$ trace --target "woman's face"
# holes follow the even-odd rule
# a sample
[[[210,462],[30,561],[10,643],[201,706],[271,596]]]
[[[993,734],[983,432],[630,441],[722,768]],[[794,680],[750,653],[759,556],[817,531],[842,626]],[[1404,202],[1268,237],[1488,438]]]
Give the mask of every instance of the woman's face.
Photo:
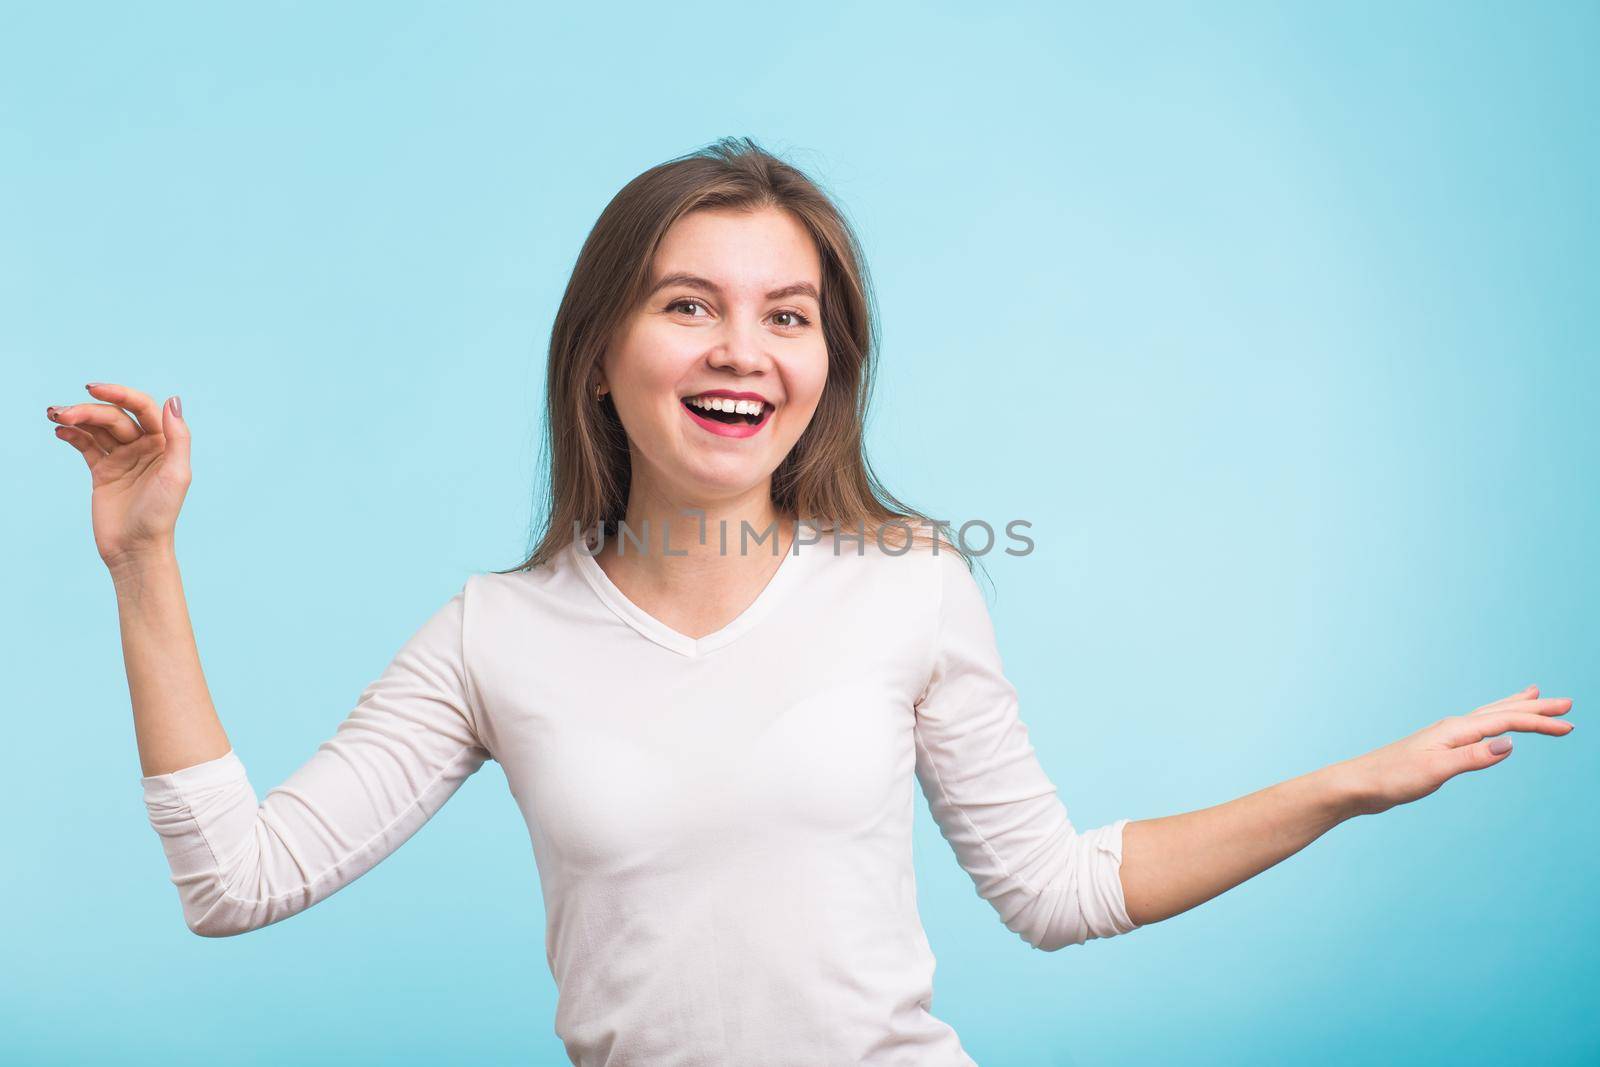
[[[811,420],[826,381],[828,358],[821,325],[821,262],[809,232],[785,210],[766,208],[755,211],[700,209],[684,215],[670,227],[658,249],[651,276],[652,291],[632,313],[602,361],[602,384],[609,390],[630,443],[633,489],[691,506],[733,499],[763,487]]]

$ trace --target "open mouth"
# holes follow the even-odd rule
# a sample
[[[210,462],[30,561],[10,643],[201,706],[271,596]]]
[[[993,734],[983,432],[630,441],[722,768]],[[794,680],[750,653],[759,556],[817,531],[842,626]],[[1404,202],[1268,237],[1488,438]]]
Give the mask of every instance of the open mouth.
[[[682,403],[692,414],[717,423],[732,426],[759,426],[773,410],[772,405],[759,400],[738,399],[716,396],[696,396],[683,398]]]

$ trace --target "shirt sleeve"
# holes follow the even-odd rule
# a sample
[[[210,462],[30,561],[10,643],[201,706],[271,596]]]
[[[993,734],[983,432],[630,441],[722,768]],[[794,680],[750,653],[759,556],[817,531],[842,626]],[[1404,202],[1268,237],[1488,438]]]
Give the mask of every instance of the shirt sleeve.
[[[942,551],[935,566],[941,575],[937,627],[929,682],[915,709],[916,773],[933,816],[980,895],[995,908],[1005,925],[1035,948],[1053,950],[1131,931],[1138,926],[1128,917],[1120,875],[1124,819],[1081,834],[1076,831],[1055,788],[1040,764],[1019,715],[1016,691],[1005,677],[984,595],[964,562],[954,552]]]
[[[260,803],[236,752],[178,770],[140,778],[150,823],[161,838],[188,927],[201,936],[224,937],[251,931],[292,916],[334,893],[372,868],[414,834],[490,756],[476,729],[478,712],[463,656],[463,621],[470,580],[407,641],[380,676],[361,693],[353,710],[316,752]]]

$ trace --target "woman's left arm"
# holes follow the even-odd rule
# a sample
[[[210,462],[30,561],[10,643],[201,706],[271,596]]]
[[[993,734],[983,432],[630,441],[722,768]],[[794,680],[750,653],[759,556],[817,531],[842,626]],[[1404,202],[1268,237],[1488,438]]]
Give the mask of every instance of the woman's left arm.
[[[1572,731],[1573,723],[1555,719],[1572,708],[1570,697],[1538,699],[1538,688],[1532,686],[1463,715],[1448,717],[1389,745],[1210,808],[1171,816],[1129,822],[1124,829],[1120,874],[1129,918],[1141,926],[1178,915],[1242,883],[1298,851],[1341,822],[1358,815],[1375,814],[1429,795],[1454,776],[1502,762],[1510,752],[1511,739],[1485,740],[1512,730],[1563,736]]]

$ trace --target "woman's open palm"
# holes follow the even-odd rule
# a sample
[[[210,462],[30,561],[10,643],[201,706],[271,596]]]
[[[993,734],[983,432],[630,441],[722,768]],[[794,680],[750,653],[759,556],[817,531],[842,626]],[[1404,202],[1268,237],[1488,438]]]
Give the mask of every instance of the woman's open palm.
[[[1449,779],[1463,772],[1480,769],[1502,762],[1511,751],[1511,739],[1486,740],[1511,730],[1563,736],[1572,731],[1573,723],[1552,718],[1570,711],[1572,700],[1566,697],[1539,699],[1537,686],[1531,686],[1462,715],[1447,717],[1411,735],[1352,760],[1365,785],[1366,802],[1362,813],[1373,814],[1428,796]]]
[[[92,519],[95,544],[102,559],[109,567],[138,553],[172,543],[177,517],[191,480],[189,432],[176,396],[160,407],[147,394],[126,386],[94,382],[85,388],[104,403],[83,403],[47,408],[47,417],[58,424],[54,433],[81,452],[92,474]]]

